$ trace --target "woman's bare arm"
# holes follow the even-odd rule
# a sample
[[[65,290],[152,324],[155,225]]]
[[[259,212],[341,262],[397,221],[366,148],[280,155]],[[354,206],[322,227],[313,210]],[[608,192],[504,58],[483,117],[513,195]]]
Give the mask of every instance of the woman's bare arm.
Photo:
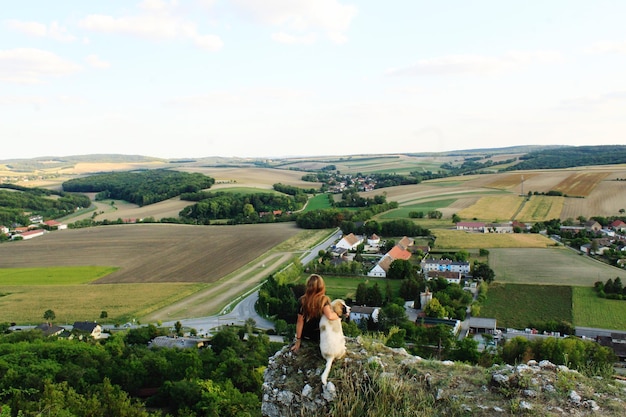
[[[336,320],[340,318],[332,309],[330,305],[331,304],[326,304],[323,308],[323,314],[330,320]]]
[[[299,314],[298,314],[297,318],[296,327],[296,340],[294,344],[291,348],[291,351],[297,352],[299,350],[301,342],[302,333],[304,325],[304,319],[303,315]]]

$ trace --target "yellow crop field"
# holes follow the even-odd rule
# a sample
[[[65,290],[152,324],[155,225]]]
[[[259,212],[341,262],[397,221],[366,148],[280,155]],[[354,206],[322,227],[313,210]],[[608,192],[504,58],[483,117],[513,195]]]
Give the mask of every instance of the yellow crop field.
[[[532,196],[530,200],[526,201],[521,210],[515,217],[515,219],[524,222],[538,222],[558,218],[560,218],[565,201],[565,197],[539,196]]]
[[[484,234],[480,233],[470,233],[462,231],[438,229],[431,230],[436,238],[434,248],[439,249],[452,249],[463,248],[467,249],[492,248],[545,248],[554,245],[554,242],[545,236],[537,234],[518,234],[510,233],[504,234],[488,233]]]
[[[491,222],[498,222],[507,221],[513,218],[517,212],[525,199],[517,195],[496,195],[492,196],[485,196],[481,198],[473,205],[458,212],[457,215],[465,220],[472,219],[484,220]]]
[[[555,187],[555,190],[561,192],[565,195],[583,197],[588,196],[601,181],[610,174],[607,172],[595,172],[591,173],[579,172],[569,176]]]
[[[128,284],[120,285],[114,284],[88,285],[2,286],[0,301],[0,322],[17,322],[21,324],[38,324],[42,322],[44,312],[49,309],[55,312],[57,323],[70,323],[83,320],[101,321],[100,314],[104,310],[110,318],[122,323],[140,317],[191,295],[207,284],[193,283],[151,283],[149,284]]]
[[[525,172],[523,173],[517,173],[505,174],[497,175],[493,181],[485,186],[496,188],[503,189],[509,189],[513,187],[521,187],[522,181],[525,181],[537,175],[536,173],[529,173]]]

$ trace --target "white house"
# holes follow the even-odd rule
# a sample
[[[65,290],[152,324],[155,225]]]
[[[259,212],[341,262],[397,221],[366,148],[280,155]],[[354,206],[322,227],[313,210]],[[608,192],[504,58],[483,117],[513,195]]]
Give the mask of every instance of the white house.
[[[352,233],[351,233],[343,237],[342,238],[335,246],[340,248],[344,248],[348,250],[354,250],[359,244],[363,243],[363,238],[359,236],[357,236]]]
[[[485,233],[485,223],[481,222],[457,222],[456,225],[456,229],[459,230],[473,232]]]
[[[389,267],[393,261],[392,257],[385,256],[380,259],[378,263],[369,271],[367,275],[371,277],[386,277]]]
[[[358,324],[362,321],[371,319],[375,322],[377,322],[380,309],[379,307],[357,306],[351,306],[351,311],[349,317],[350,321],[353,321]]]
[[[73,325],[73,332],[77,333],[80,335],[84,335],[92,337],[96,339],[108,338],[108,334],[102,332],[102,327],[95,322],[85,321],[87,322],[75,322]]]
[[[448,271],[464,273],[466,274],[470,272],[470,262],[453,261],[448,259],[431,259],[423,259],[421,263],[421,267],[423,272],[438,271]]]
[[[35,229],[31,230],[20,233],[13,235],[12,239],[15,239],[20,237],[24,240],[26,240],[44,235],[46,231],[42,229]]]
[[[378,246],[380,243],[380,238],[378,235],[374,234],[372,234],[369,238],[368,236],[367,244],[371,246]]]
[[[490,223],[485,225],[485,231],[491,233],[513,233],[513,227],[512,223]]]
[[[450,283],[460,284],[461,282],[462,276],[461,272],[457,271],[425,271],[425,279],[430,280],[440,278],[446,279]]]

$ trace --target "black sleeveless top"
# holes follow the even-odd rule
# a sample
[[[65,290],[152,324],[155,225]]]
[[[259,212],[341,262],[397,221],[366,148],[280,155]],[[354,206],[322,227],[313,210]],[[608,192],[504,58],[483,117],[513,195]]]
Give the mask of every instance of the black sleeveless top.
[[[315,341],[319,342],[320,338],[319,322],[323,313],[320,311],[318,317],[307,317],[304,312],[301,297],[298,300],[298,313],[304,317],[304,325],[302,331],[301,338],[307,340]],[[326,304],[331,304],[327,302]]]

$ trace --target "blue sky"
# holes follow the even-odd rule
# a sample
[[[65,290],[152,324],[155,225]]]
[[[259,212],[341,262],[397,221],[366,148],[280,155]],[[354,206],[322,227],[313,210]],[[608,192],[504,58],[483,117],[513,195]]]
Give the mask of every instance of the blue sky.
[[[0,135],[3,144],[0,159],[108,153],[135,154],[167,158],[223,156],[270,157],[426,152],[536,144],[585,145],[626,143],[626,1],[595,1],[417,0],[199,0],[17,1],[0,0]]]

